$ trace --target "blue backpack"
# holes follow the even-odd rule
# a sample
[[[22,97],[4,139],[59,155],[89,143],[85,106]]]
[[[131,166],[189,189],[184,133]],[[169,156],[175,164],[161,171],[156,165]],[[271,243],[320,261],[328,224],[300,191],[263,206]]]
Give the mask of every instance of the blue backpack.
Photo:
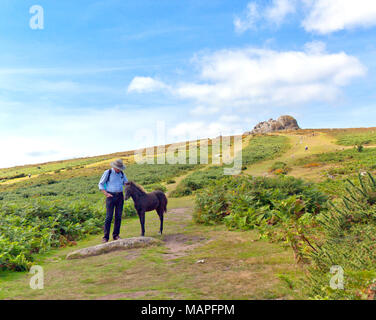
[[[106,170],[108,171],[108,174],[106,179],[104,185],[105,190],[107,190],[107,184],[110,178],[112,171],[111,169]],[[122,178],[124,178],[124,173],[121,171]]]

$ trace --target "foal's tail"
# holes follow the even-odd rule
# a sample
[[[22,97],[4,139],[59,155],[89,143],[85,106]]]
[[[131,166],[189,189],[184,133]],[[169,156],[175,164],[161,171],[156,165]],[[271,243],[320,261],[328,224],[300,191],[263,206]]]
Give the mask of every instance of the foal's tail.
[[[167,205],[168,201],[166,195],[165,198],[164,196],[165,200],[163,208],[163,212],[166,213],[167,211]]]
[[[163,213],[167,212],[167,205],[168,201],[167,198],[163,192],[157,192],[157,196],[160,202],[160,206],[163,211],[161,212]]]

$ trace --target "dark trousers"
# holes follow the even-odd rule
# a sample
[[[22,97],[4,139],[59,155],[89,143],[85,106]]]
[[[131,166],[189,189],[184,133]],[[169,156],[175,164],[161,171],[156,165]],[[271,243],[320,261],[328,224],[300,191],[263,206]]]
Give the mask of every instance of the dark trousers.
[[[114,192],[113,197],[106,198],[106,217],[104,229],[104,238],[109,239],[110,230],[114,212],[115,210],[115,217],[113,235],[113,239],[114,237],[119,236],[123,209],[124,203],[124,197],[123,193],[115,193]]]

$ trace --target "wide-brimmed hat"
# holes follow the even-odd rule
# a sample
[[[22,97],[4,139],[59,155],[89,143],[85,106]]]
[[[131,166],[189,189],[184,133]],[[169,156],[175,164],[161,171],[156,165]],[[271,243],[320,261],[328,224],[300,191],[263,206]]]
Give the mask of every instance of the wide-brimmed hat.
[[[113,162],[111,162],[111,165],[112,167],[120,170],[123,171],[126,167],[123,163],[122,159],[118,159]]]

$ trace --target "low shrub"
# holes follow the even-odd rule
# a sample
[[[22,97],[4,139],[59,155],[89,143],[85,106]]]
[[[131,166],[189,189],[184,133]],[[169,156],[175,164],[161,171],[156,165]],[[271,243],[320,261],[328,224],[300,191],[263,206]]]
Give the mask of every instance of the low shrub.
[[[320,167],[322,164],[315,162],[311,163],[308,163],[303,166],[305,168],[309,168]]]
[[[153,184],[151,185],[145,186],[145,190],[149,192],[157,190],[159,190],[166,193],[167,189],[164,185],[160,184]]]
[[[363,144],[361,143],[359,143],[355,145],[354,148],[355,148],[357,152],[363,152],[364,148]]]
[[[375,285],[373,281],[376,277],[376,183],[372,175],[363,176],[359,175],[357,184],[347,180],[346,193],[338,204],[332,204],[329,212],[322,214],[318,220],[323,233],[319,240],[314,242],[315,249],[309,253],[311,263],[307,285],[307,290],[312,298],[321,299],[373,299],[375,295]],[[329,284],[334,275],[330,272],[334,269],[343,271],[343,288],[334,288]]]
[[[359,152],[358,153],[357,148],[353,148],[345,150],[312,155],[295,161],[294,165],[307,167],[311,167],[310,163],[318,163],[314,166],[325,165],[333,165],[334,168],[329,169],[332,170],[329,174],[345,174],[347,175],[356,173],[360,170],[365,170],[370,171],[376,169],[375,162],[376,152],[376,148],[366,148]]]
[[[281,175],[279,174],[285,175],[292,169],[288,167],[286,163],[278,161],[279,162],[275,162],[269,170],[269,172],[273,173],[277,175]]]
[[[185,178],[179,183],[177,187],[170,195],[172,197],[179,197],[186,196],[191,194],[195,191],[199,190],[209,185],[211,181],[214,181],[223,177],[224,173],[224,167],[220,166],[212,166],[207,169],[203,170],[196,171],[191,174]]]
[[[69,203],[38,201],[21,205],[4,205],[0,210],[0,269],[5,270],[23,271],[28,269],[33,263],[33,256],[37,253],[42,253],[47,251],[54,247],[58,247],[73,243],[88,234],[95,234],[101,232],[104,222],[105,217],[104,202],[101,202],[89,204],[85,201]],[[136,214],[132,201],[127,201],[124,210],[124,216],[132,216]]]
[[[265,226],[265,223],[273,225],[279,223],[281,212],[281,206],[283,201],[292,201],[294,205],[297,203],[302,203],[304,209],[301,213],[317,214],[324,208],[327,198],[324,194],[317,190],[314,185],[292,177],[281,176],[277,178],[254,177],[248,176],[234,177],[230,176],[214,182],[204,190],[201,191],[196,194],[196,205],[194,215],[195,221],[201,223],[212,223],[225,222],[229,228],[236,228],[246,230],[255,228]]]

